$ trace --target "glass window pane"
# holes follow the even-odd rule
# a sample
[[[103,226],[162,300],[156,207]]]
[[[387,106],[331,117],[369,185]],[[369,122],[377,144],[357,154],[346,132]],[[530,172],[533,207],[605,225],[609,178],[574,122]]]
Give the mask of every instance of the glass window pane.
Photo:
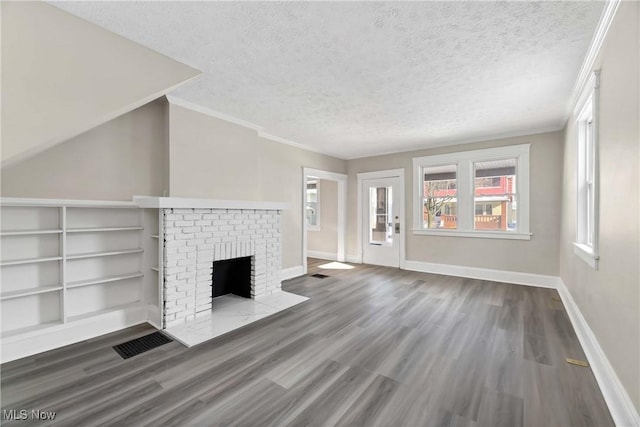
[[[392,202],[392,187],[371,187],[369,197],[370,202],[369,211],[369,243],[374,245],[387,244],[392,244],[393,240]]]
[[[474,228],[478,230],[515,231],[517,227],[517,217],[516,158],[499,160],[479,162],[475,163],[474,197],[475,211]]]
[[[427,167],[423,168],[423,228],[428,229],[457,229],[457,165],[446,165],[441,166]]]
[[[307,223],[308,226],[318,226],[318,185],[318,180],[308,180],[306,189],[307,197],[306,213]]]

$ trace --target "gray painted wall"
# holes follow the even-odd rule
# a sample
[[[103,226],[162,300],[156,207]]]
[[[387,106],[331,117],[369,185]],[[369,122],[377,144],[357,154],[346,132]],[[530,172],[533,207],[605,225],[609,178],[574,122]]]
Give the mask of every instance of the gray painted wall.
[[[558,246],[559,242],[562,162],[562,132],[549,133],[470,144],[386,155],[353,160],[348,163],[349,186],[348,193],[348,223],[347,254],[354,257],[357,253],[357,173],[400,168],[405,169],[405,222],[406,256],[407,260],[548,275],[558,275]],[[413,235],[411,229],[413,222],[413,181],[412,158],[415,157],[526,143],[531,143],[530,160],[530,229],[533,234],[530,241]]]
[[[337,253],[338,243],[338,232],[337,225],[338,209],[337,205],[338,199],[338,185],[337,181],[323,180],[319,180],[320,184],[320,200],[321,224],[320,231],[307,231],[307,250],[330,253],[335,257]]]
[[[259,137],[256,131],[174,105],[170,105],[170,178],[171,196],[205,198],[289,202],[292,208],[283,213],[283,268],[302,266],[302,225],[303,167],[307,167],[346,174],[346,161],[279,143]]]
[[[167,182],[167,170],[166,166],[168,137],[165,118],[168,105],[165,99],[161,98],[25,160],[3,167],[0,171],[2,197],[59,198],[101,200],[131,200],[132,195],[163,195]]]
[[[1,2],[2,80],[2,164],[11,164],[82,133],[160,97],[166,90],[199,74],[199,71],[41,1],[26,2]]]
[[[622,2],[595,64],[595,69],[601,69],[599,142],[600,148],[600,266],[596,272],[573,253],[573,246],[576,236],[576,139],[573,116],[567,123],[565,139],[561,241],[560,250],[560,275],[638,410],[640,410],[640,241],[639,190],[640,186],[639,75],[640,32],[639,27],[640,4],[636,2]]]

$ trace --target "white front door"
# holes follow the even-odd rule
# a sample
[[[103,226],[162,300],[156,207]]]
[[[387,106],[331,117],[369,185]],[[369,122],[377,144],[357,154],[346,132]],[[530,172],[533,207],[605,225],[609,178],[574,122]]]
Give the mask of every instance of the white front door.
[[[398,267],[400,263],[400,236],[402,224],[400,215],[403,198],[400,183],[400,177],[387,177],[389,178],[362,179],[362,226],[363,262],[369,264]]]

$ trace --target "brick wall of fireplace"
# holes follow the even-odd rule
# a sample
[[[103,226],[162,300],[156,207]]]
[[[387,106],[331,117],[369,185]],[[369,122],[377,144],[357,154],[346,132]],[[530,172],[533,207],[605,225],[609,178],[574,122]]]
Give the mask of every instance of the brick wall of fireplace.
[[[163,299],[164,303],[162,320],[164,328],[184,323],[194,319],[198,315],[216,309],[212,304],[211,292],[213,262],[242,257],[251,257],[251,298],[257,298],[280,290],[280,279],[282,244],[281,210],[164,208],[163,213],[164,262],[163,269]]]

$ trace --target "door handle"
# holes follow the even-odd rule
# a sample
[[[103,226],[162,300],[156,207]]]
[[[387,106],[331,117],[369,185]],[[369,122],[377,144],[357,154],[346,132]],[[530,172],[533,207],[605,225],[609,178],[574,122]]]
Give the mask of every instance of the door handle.
[[[401,223],[397,222],[395,224],[395,234],[400,234],[400,224]]]

